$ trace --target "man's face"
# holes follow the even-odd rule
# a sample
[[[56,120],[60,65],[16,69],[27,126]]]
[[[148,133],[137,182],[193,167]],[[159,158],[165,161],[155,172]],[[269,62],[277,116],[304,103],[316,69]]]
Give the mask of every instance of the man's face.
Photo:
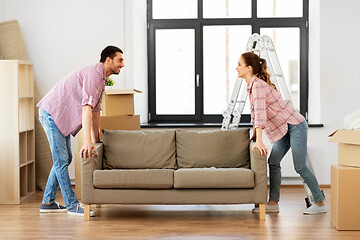
[[[119,53],[121,52],[116,52],[116,56],[113,59],[109,58],[106,60],[109,61],[109,69],[111,70],[111,74],[119,74],[122,67],[124,67],[124,61],[123,54]]]

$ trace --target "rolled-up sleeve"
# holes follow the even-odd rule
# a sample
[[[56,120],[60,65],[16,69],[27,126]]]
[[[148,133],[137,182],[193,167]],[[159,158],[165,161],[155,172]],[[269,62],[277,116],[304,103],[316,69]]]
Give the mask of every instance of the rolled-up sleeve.
[[[100,102],[99,104],[96,105],[94,109],[93,107],[93,112],[97,112],[102,111],[102,107]]]
[[[255,128],[259,128],[264,129],[266,126],[267,117],[266,110],[266,95],[264,87],[262,85],[254,83],[253,87],[252,88],[252,97],[253,101],[252,106],[253,104],[252,117],[252,124]]]
[[[97,112],[102,111],[102,100],[104,92],[103,90],[102,93],[101,93],[97,104],[93,110],[93,112]]]
[[[89,105],[94,109],[99,100],[99,90],[98,88],[99,82],[98,78],[99,79],[95,74],[91,73],[88,73],[83,75],[83,79],[82,96],[82,106]]]

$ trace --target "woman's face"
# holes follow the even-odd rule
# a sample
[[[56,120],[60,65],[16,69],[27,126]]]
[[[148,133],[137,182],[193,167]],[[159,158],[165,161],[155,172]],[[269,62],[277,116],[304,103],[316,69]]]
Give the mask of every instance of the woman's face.
[[[238,77],[240,78],[243,78],[249,71],[249,66],[246,66],[245,62],[243,58],[244,57],[240,57],[239,61],[238,62],[238,67],[237,65],[236,69],[238,73]]]

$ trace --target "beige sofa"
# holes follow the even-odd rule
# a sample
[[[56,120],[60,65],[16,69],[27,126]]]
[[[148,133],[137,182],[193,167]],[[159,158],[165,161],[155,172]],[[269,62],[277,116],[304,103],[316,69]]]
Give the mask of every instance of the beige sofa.
[[[90,220],[90,204],[167,204],[171,205],[180,204],[246,204],[251,203],[260,204],[260,220],[265,219],[265,206],[267,191],[267,181],[266,158],[261,157],[258,150],[250,152],[249,129],[238,129],[236,130],[215,130],[207,131],[185,130],[171,130],[117,131],[104,130],[102,143],[96,144],[98,154],[88,159],[82,159],[82,179],[81,183],[82,199],[85,209],[85,219]]]

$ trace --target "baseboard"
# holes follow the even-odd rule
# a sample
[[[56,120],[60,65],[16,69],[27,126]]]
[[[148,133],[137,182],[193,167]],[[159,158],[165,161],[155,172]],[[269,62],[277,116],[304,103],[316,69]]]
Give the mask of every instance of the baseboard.
[[[304,185],[281,185],[281,188],[304,188]],[[323,184],[325,185],[319,185],[321,189],[322,188],[331,188],[331,185]]]

